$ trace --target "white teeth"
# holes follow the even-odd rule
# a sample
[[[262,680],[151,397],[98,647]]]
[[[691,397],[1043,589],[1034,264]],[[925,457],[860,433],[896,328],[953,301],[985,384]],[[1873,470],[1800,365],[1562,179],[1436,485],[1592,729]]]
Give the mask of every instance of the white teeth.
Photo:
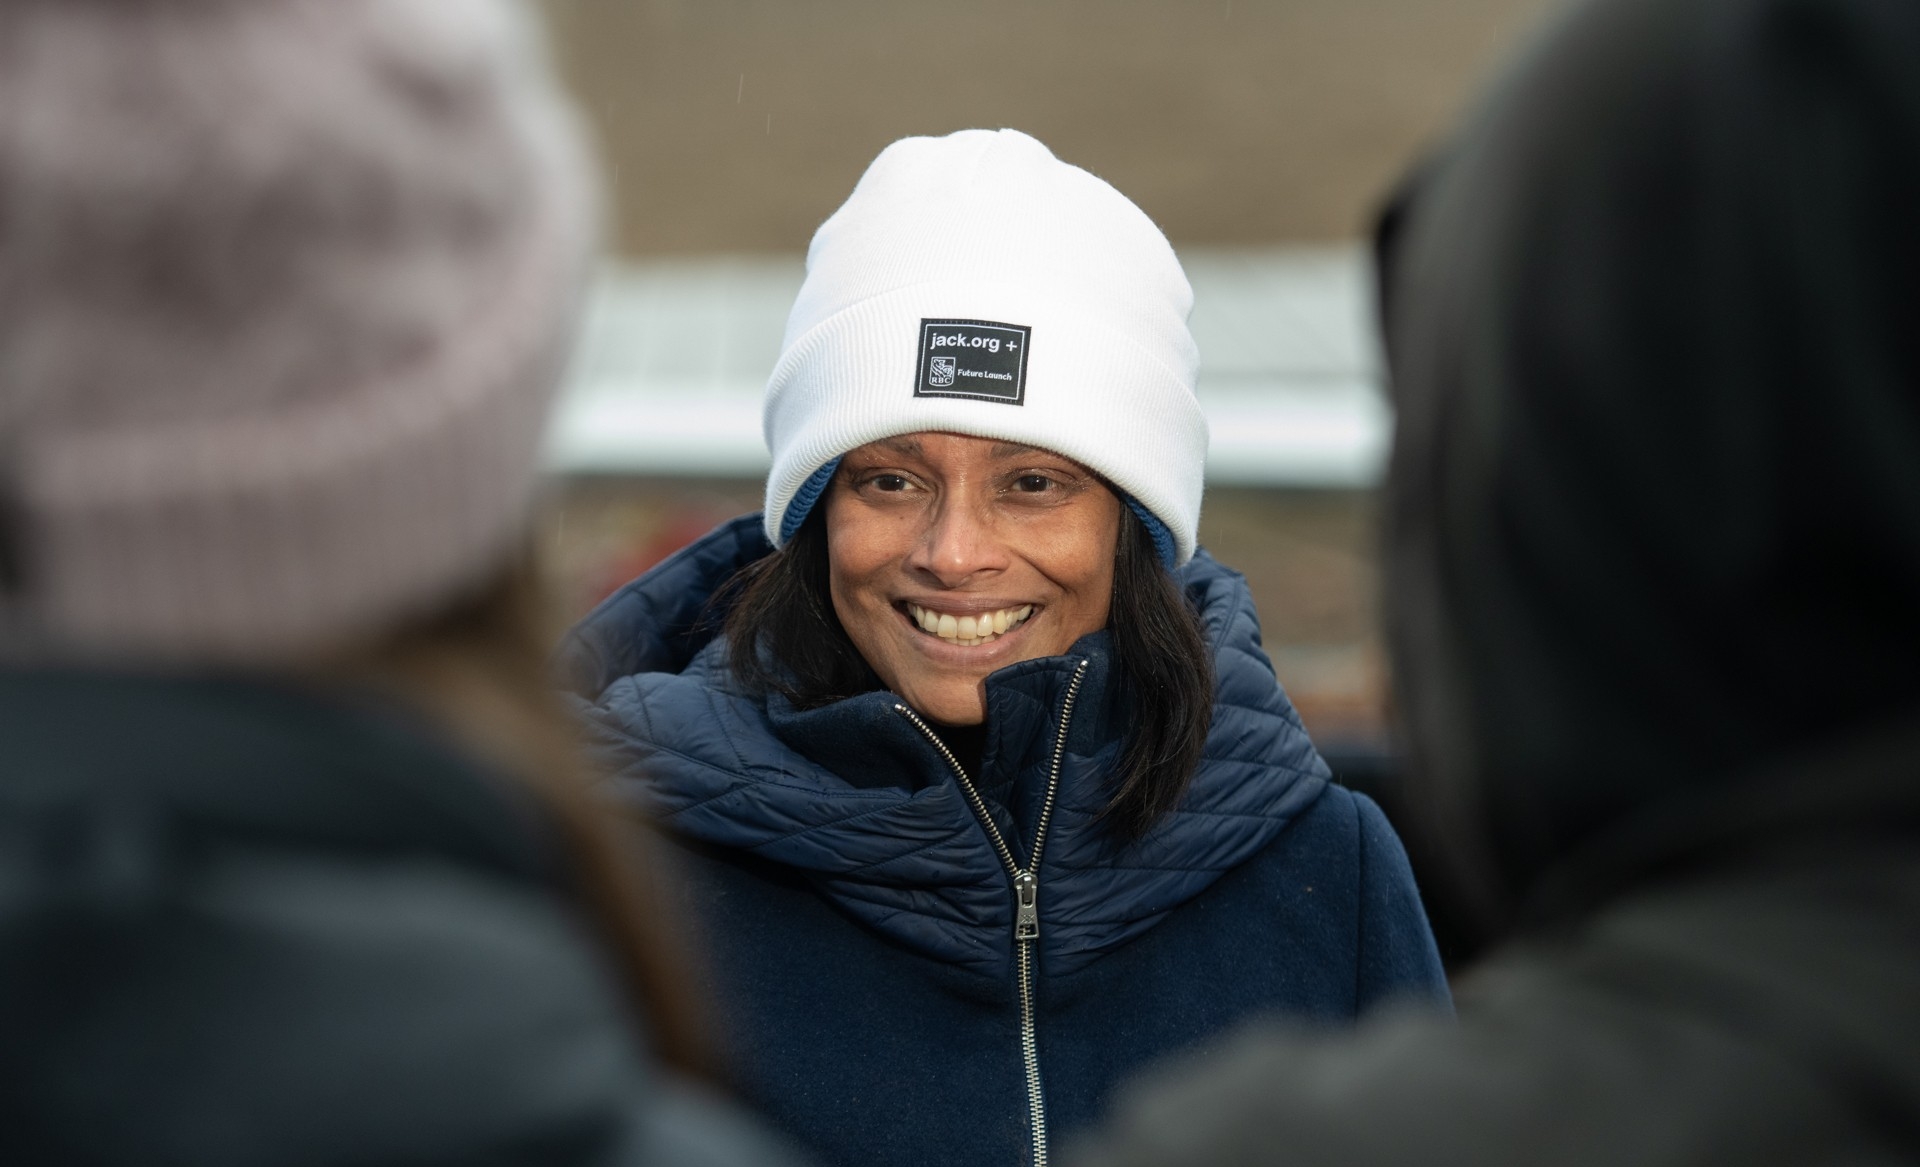
[[[962,647],[973,647],[987,643],[1024,622],[1033,613],[1033,604],[984,614],[957,616],[933,611],[914,604],[907,604],[907,612],[922,630]]]

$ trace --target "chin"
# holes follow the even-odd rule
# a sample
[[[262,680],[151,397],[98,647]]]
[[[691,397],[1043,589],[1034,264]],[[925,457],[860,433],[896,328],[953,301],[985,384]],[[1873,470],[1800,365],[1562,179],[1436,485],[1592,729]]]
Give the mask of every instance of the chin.
[[[957,726],[974,725],[983,722],[985,718],[984,696],[979,690],[980,682],[976,682],[974,691],[967,693],[956,693],[950,689],[906,697],[907,703],[924,716],[940,724]]]

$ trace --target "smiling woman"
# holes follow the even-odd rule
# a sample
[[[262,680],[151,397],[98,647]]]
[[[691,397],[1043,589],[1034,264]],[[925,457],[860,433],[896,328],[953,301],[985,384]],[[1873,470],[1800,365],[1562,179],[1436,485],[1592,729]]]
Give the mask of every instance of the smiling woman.
[[[784,554],[763,558],[742,572],[746,589],[727,620],[732,671],[759,691],[777,691],[800,708],[820,707],[870,689],[874,678],[933,723],[929,728],[969,771],[977,770],[984,741],[987,678],[1015,662],[1065,655],[1080,638],[1110,627],[1117,686],[1135,719],[1112,776],[1107,818],[1126,838],[1142,835],[1178,802],[1199,759],[1213,707],[1213,667],[1195,615],[1157,560],[1152,538],[1103,478],[1073,459],[1031,446],[934,431],[871,442],[846,454],[825,497],[824,512],[805,521]],[[814,615],[830,605],[835,621]]]
[[[1244,581],[1195,546],[1208,435],[1194,393],[1198,356],[1186,323],[1193,296],[1173,252],[1153,223],[1114,189],[1012,130],[895,142],[816,235],[765,406],[772,461],[764,514],[733,522],[619,591],[571,633],[558,662],[622,791],[680,846],[690,917],[702,921],[739,1089],[833,1164],[1046,1163],[1053,1137],[1097,1118],[1121,1078],[1150,1059],[1201,1044],[1241,1017],[1278,1010],[1306,1023],[1345,1024],[1387,998],[1410,995],[1444,1007],[1447,990],[1402,850],[1375,806],[1333,785],[1266,659]]]

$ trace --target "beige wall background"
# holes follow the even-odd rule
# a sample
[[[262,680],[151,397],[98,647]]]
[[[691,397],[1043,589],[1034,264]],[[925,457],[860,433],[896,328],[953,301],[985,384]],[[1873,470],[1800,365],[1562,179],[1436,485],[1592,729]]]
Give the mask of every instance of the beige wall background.
[[[1177,245],[1324,241],[1363,235],[1373,207],[1397,175],[1449,125],[1491,64],[1535,22],[1549,0],[684,0],[547,0],[558,54],[598,133],[615,192],[619,248],[631,255],[800,251],[880,148],[900,136],[1006,125],[1033,133],[1066,159],[1104,176],[1154,217]]]

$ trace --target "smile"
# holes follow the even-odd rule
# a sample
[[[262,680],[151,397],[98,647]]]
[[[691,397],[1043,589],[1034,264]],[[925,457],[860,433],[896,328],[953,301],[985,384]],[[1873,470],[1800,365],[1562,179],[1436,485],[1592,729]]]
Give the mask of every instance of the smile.
[[[925,632],[962,647],[972,647],[990,642],[1023,624],[1035,609],[1031,604],[984,613],[957,616],[928,609],[909,603],[904,606],[908,614]]]

